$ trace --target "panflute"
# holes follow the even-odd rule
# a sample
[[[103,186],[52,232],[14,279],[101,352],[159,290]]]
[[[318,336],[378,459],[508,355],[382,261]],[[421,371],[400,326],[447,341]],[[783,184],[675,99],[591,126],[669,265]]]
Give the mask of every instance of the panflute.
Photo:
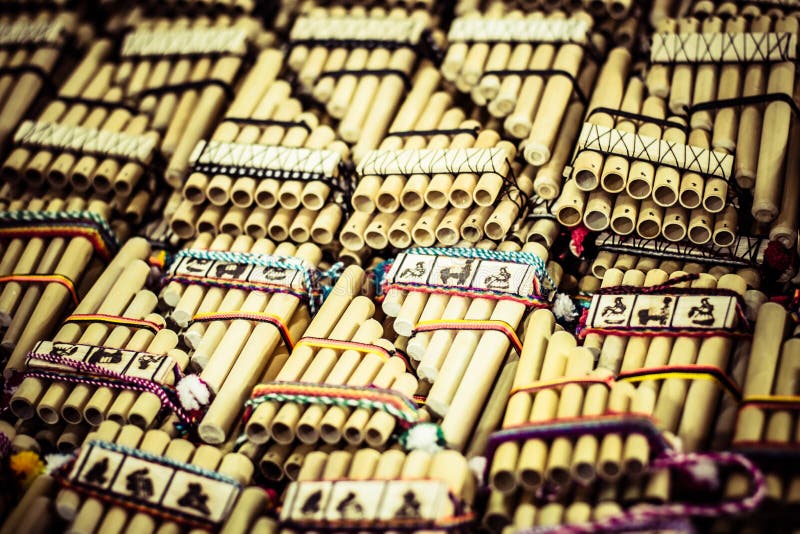
[[[78,18],[75,12],[67,10],[57,12],[44,4],[39,8],[26,5],[22,13],[9,13],[0,18],[0,98],[0,143],[4,148],[16,128],[32,106],[43,90],[54,90],[57,85],[53,77],[54,72],[58,66],[61,54],[77,30]],[[25,12],[25,8],[32,9],[31,12]]]
[[[374,149],[385,134],[406,90],[410,88],[418,60],[426,46],[431,49],[430,27],[435,21],[427,10],[417,9],[409,11],[397,6],[387,11],[382,7],[374,7],[368,10],[361,6],[354,6],[349,10],[343,7],[315,7],[297,17],[289,34],[289,52],[286,64],[296,73],[301,86],[326,108],[328,114],[339,121],[337,132],[346,142],[359,144],[365,150]]]
[[[170,223],[173,232],[185,240],[199,232],[246,234],[256,238],[269,237],[275,241],[314,242],[323,247],[334,243],[336,231],[349,205],[352,188],[344,160],[350,151],[329,126],[321,125],[314,114],[302,111],[300,102],[290,96],[290,85],[282,80],[264,85],[265,72],[269,70],[274,78],[281,58],[275,49],[262,53],[239,93],[250,97],[238,98],[210,140],[199,142],[190,158],[191,173],[183,187],[183,201],[172,215]]]
[[[454,449],[463,449],[488,397],[494,381],[510,349],[521,350],[516,332],[528,308],[548,305],[549,297],[560,279],[560,267],[554,263],[546,264],[548,250],[536,243],[527,243],[522,249],[510,242],[504,242],[497,250],[474,248],[411,249],[395,259],[383,282],[385,293],[382,307],[387,316],[394,319],[393,327],[400,336],[408,338],[406,349],[420,377],[433,384],[426,400],[426,407],[441,418],[445,439]]]
[[[447,450],[433,453],[417,450],[407,453],[393,448],[382,452],[371,449],[361,449],[354,452],[342,450],[329,452],[313,451],[307,455],[296,480],[289,485],[282,499],[282,506],[279,522],[286,532],[297,532],[307,529],[318,531],[336,531],[345,528],[366,528],[370,530],[389,531],[396,529],[415,531],[439,530],[444,527],[458,531],[467,531],[473,519],[471,508],[475,494],[475,481],[465,458],[456,451]]]
[[[448,34],[449,46],[441,67],[443,77],[463,92],[469,92],[475,105],[486,106],[491,115],[503,121],[505,134],[521,142],[520,147],[526,161],[533,165],[542,166],[555,159],[544,174],[555,172],[559,188],[560,174],[577,131],[573,128],[584,109],[586,96],[592,89],[597,71],[597,64],[606,46],[605,39],[590,33],[594,22],[586,13],[579,13],[566,18],[564,12],[556,11],[548,15],[535,11],[524,17],[519,10],[504,14],[504,5],[499,2],[492,4],[485,14],[471,13],[454,19]]]
[[[271,377],[287,358],[295,340],[303,334],[323,338],[361,287],[363,271],[357,268],[344,273],[321,308],[318,282],[320,274],[317,269],[321,256],[320,248],[308,243],[296,247],[287,241],[277,246],[265,239],[254,240],[244,235],[233,238],[225,233],[215,237],[203,233],[188,247],[179,252],[165,276],[161,300],[170,311],[169,320],[182,330],[181,334],[191,350],[192,365],[201,369],[199,375],[205,385],[215,394],[198,427],[200,437],[207,443],[218,444],[225,441],[253,388],[266,375]],[[308,312],[317,313],[311,320]]]
[[[776,222],[778,228],[772,237],[792,246],[796,238],[787,236],[796,233],[796,158],[789,151],[797,136],[797,111],[792,99],[797,93],[794,69],[798,23],[794,16],[771,12],[772,17],[750,10],[747,18],[740,16],[726,19],[713,15],[700,22],[697,18],[687,17],[665,22],[665,28],[652,36],[650,62],[655,65],[669,67],[663,78],[670,111],[688,115],[691,134],[703,139],[699,146],[724,154],[736,154],[732,168],[720,177],[728,183],[713,180],[720,188],[725,187],[734,179],[741,188],[752,189],[753,199],[751,214],[760,223]],[[782,199],[784,188],[790,200]],[[707,201],[704,195],[703,204],[708,211]]]
[[[0,275],[2,282],[0,289],[0,324],[4,333],[0,343],[4,356],[10,359],[6,363],[5,377],[20,369],[26,354],[36,341],[50,335],[64,313],[76,307],[94,282],[103,266],[118,264],[115,254],[122,262],[130,258],[129,250],[142,250],[142,243],[135,242],[123,252],[119,248],[118,238],[126,237],[128,230],[125,224],[109,224],[110,206],[101,200],[86,200],[76,196],[68,196],[64,199],[53,196],[34,197],[23,193],[16,199],[4,202],[0,212]]]
[[[186,439],[171,439],[169,433],[158,429],[144,430],[135,426],[106,421],[89,433],[79,451],[55,472],[40,476],[10,516],[3,528],[30,531],[57,527],[57,519],[65,521],[70,532],[87,532],[113,530],[132,533],[144,531],[194,529],[245,533],[271,505],[268,494],[261,488],[249,487],[254,471],[251,462],[242,454],[224,451],[207,445],[196,446]]]

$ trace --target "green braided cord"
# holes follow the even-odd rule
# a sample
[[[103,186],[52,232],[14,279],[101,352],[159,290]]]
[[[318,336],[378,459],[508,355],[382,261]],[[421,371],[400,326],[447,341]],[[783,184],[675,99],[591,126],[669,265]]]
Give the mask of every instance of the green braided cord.
[[[11,221],[18,222],[35,222],[39,223],[44,222],[67,222],[84,220],[88,219],[95,223],[112,246],[118,246],[117,240],[107,221],[100,214],[90,211],[40,211],[18,210],[16,211],[0,211],[0,224]]]

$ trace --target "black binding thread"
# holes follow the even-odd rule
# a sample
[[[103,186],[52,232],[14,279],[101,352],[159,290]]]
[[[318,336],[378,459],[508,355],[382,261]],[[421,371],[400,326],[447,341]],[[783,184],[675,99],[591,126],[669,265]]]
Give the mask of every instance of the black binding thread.
[[[144,89],[129,97],[132,99],[141,99],[147,96],[159,96],[171,93],[175,93],[195,89],[204,89],[208,87],[215,86],[221,88],[224,92],[227,100],[230,101],[235,97],[235,93],[232,87],[228,82],[215,78],[201,80],[165,85],[157,87]]]
[[[343,70],[325,71],[318,76],[318,80],[328,77],[338,79],[344,76],[350,75],[358,77],[373,75],[371,76],[385,77],[394,75],[400,77],[404,84],[407,90],[411,89],[411,83],[408,74],[402,70],[394,69],[350,69],[352,70],[342,69]]]
[[[310,125],[304,121],[284,121],[272,119],[261,119],[242,117],[225,117],[221,122],[230,122],[238,124],[252,125],[261,127],[278,126],[288,129],[295,127],[301,127],[310,133],[312,129]]]
[[[577,79],[567,71],[558,69],[528,69],[514,70],[503,69],[499,70],[494,70],[486,71],[482,74],[482,78],[490,75],[501,76],[508,76],[512,75],[524,77],[537,76],[547,77],[556,76],[566,77],[572,84],[574,92],[578,98],[584,105],[588,105],[588,99],[581,89]]]
[[[127,111],[133,115],[137,115],[141,112],[136,107],[127,104],[121,101],[116,102],[106,100],[73,96],[58,96],[57,100],[61,101],[68,104],[83,105],[90,107],[102,108],[111,111],[118,109],[121,109]]]
[[[603,113],[611,116],[615,118],[625,118],[637,123],[637,126],[641,126],[642,123],[647,123],[657,125],[663,128],[673,128],[682,130],[688,136],[691,130],[688,125],[666,119],[661,119],[644,115],[637,113],[605,107],[596,107],[586,116],[585,123],[592,115]]]
[[[784,93],[769,93],[757,95],[744,96],[701,103],[685,108],[688,116],[700,111],[715,111],[720,109],[751,105],[755,105],[776,102],[782,102],[788,104],[796,118],[800,119],[800,107],[791,95]]]
[[[461,134],[468,134],[475,138],[477,138],[480,128],[477,126],[473,128],[438,129],[422,130],[415,130],[388,132],[387,137],[399,137],[426,136],[424,137],[439,135],[453,136]]]

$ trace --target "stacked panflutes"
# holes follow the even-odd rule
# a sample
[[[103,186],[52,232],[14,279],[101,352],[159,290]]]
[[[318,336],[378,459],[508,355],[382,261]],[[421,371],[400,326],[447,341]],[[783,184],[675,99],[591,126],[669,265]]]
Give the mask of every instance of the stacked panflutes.
[[[348,250],[403,248],[411,246],[453,245],[463,239],[475,244],[485,238],[498,241],[506,236],[527,204],[527,198],[532,192],[532,167],[522,167],[513,162],[516,152],[515,147],[492,130],[477,131],[477,122],[464,119],[463,110],[451,107],[451,98],[446,92],[435,92],[423,106],[422,95],[412,91],[380,148],[365,155],[357,169],[359,180],[352,197],[354,212],[345,223],[340,234],[340,243]],[[427,73],[435,77],[435,70]]]
[[[486,11],[498,4],[504,4],[507,10],[520,10],[524,12],[529,12],[535,10],[542,10],[549,12],[560,10],[571,12],[582,10],[586,10],[599,19],[604,19],[608,17],[613,20],[625,20],[637,5],[627,0],[607,0],[594,2],[587,0],[548,0],[544,1],[534,0],[515,0],[500,2],[496,0],[458,0],[455,6],[455,14],[461,16],[474,11]]]
[[[796,148],[798,136],[797,119],[786,99],[797,97],[798,85],[795,79],[796,45],[798,22],[795,14],[784,14],[779,10],[760,11],[752,6],[748,6],[739,13],[725,11],[702,19],[691,17],[662,20],[654,37],[651,53],[652,68],[646,80],[649,92],[667,99],[668,109],[672,114],[685,114],[688,109],[690,130],[688,144],[735,155],[733,172],[725,180],[735,179],[740,188],[752,190],[753,200],[751,212],[756,221],[772,225],[769,238],[779,240],[788,248],[796,243],[798,183]],[[719,199],[708,204],[704,191],[702,206],[724,218],[731,208],[718,211]],[[720,194],[714,194],[724,200],[728,183],[717,179],[706,179],[706,192],[713,181]],[[763,102],[755,101],[741,102],[737,99],[757,98],[769,95]],[[689,195],[696,199],[699,190]],[[681,182],[681,202],[684,188]]]
[[[503,120],[505,134],[518,141],[526,161],[541,168],[551,182],[555,180],[557,190],[545,198],[555,198],[560,188],[560,176],[578,132],[576,128],[585,106],[578,95],[589,95],[595,86],[598,57],[606,49],[605,38],[590,32],[594,21],[585,12],[568,17],[560,10],[546,16],[540,12],[531,13],[524,18],[521,11],[514,11],[501,18],[504,9],[502,3],[494,3],[485,14],[466,15],[454,21],[449,36],[450,44],[441,68],[444,79],[455,83],[459,90],[470,93],[475,104],[487,107],[492,116]]]
[[[76,31],[79,22],[76,14],[70,11],[52,11],[42,6],[41,10],[34,8],[33,12],[9,13],[0,17],[0,33],[4,36],[0,41],[0,146],[4,146],[36,100],[42,89],[57,82],[50,78],[56,69],[62,51]]]
[[[420,377],[433,384],[427,395],[426,407],[441,418],[445,437],[451,447],[461,450],[465,447],[489,396],[494,380],[506,359],[512,342],[503,332],[479,329],[455,331],[446,328],[429,331],[417,331],[420,324],[430,321],[474,322],[499,321],[516,330],[522,323],[527,310],[526,305],[518,302],[481,298],[480,293],[473,297],[391,289],[386,294],[382,307],[387,316],[394,319],[392,325],[401,338],[410,337],[405,343],[406,349]],[[458,279],[460,273],[468,274],[471,270],[469,260],[459,260],[450,270],[441,275],[443,284],[451,283],[450,278]],[[522,248],[522,252],[537,255],[543,262],[547,262],[548,250],[538,243],[528,242]],[[561,267],[553,262],[548,262],[547,269],[556,286],[561,277]],[[496,250],[511,252],[520,250],[519,245],[509,241],[500,244]],[[495,248],[489,242],[487,248]],[[431,283],[439,284],[438,278]]]
[[[151,268],[144,260],[149,252],[149,245],[143,239],[133,238],[119,253],[50,341],[33,345],[26,343],[17,347],[6,370],[41,371],[38,360],[26,358],[28,351],[48,356],[85,357],[84,346],[97,347],[101,349],[86,361],[96,365],[112,365],[123,360],[123,351],[142,352],[158,357],[166,354],[181,370],[188,364],[188,356],[177,347],[179,341],[175,332],[164,328],[164,319],[155,312],[157,296],[145,288]],[[13,413],[24,420],[35,416],[51,426],[62,421],[72,425],[97,425],[108,419],[147,428],[157,422],[162,405],[161,399],[153,393],[113,388],[78,379],[81,375],[75,374],[76,381],[45,377],[25,377],[9,403]],[[165,383],[174,385],[174,378],[170,376]]]
[[[347,145],[336,138],[333,128],[321,124],[314,113],[304,112],[299,101],[289,96],[291,89],[286,81],[264,82],[277,74],[280,56],[277,50],[269,50],[262,53],[257,64],[246,79],[226,117],[208,142],[200,142],[191,160],[193,170],[183,187],[183,200],[171,216],[170,227],[176,235],[185,239],[202,232],[250,235],[255,238],[269,237],[277,241],[291,240],[298,243],[313,241],[320,245],[329,245],[334,242],[336,231],[342,219],[349,185],[339,163],[350,153]],[[202,166],[215,168],[215,174],[195,170]],[[265,76],[265,69],[271,69],[270,76]]]
[[[342,7],[313,7],[297,19],[289,35],[290,50],[287,60],[288,67],[296,72],[301,86],[326,108],[329,115],[339,121],[338,133],[346,142],[360,144],[363,150],[375,148],[384,135],[413,77],[418,59],[418,51],[424,32],[433,23],[429,11],[418,9],[409,12],[401,7],[390,8],[374,7],[368,10],[361,6],[355,6],[349,9]]]
[[[76,464],[75,473],[64,475],[72,482],[85,481],[86,486],[66,484],[59,490],[59,481],[49,474],[41,475],[3,525],[3,532],[39,532],[58,527],[57,515],[67,523],[69,532],[86,533],[111,530],[128,533],[160,531],[178,532],[196,524],[185,519],[207,518],[226,532],[246,532],[267,507],[268,497],[261,488],[244,488],[234,494],[230,493],[230,486],[248,486],[254,473],[252,464],[244,455],[205,445],[195,445],[186,439],[171,439],[169,432],[157,429],[143,430],[136,426],[105,421],[87,435],[82,449],[95,453],[85,455],[85,464]],[[116,480],[116,496],[129,497],[121,502],[112,500],[92,492],[109,480]],[[159,478],[159,474],[152,470],[175,468],[177,476],[168,481]],[[155,493],[163,497],[156,505],[149,500]],[[147,503],[144,507],[129,500],[133,496]],[[140,455],[135,461],[129,455],[136,450]],[[120,451],[128,458],[120,463]],[[162,510],[173,515],[158,516]],[[190,512],[181,517],[180,510]],[[97,441],[106,445],[98,448]],[[162,494],[169,491],[169,498]]]
[[[10,357],[6,371],[6,377],[11,370],[20,370],[26,353],[35,342],[51,334],[62,314],[78,305],[77,299],[87,292],[103,268],[111,259],[116,250],[116,237],[124,238],[128,234],[125,225],[107,225],[111,206],[100,200],[85,200],[74,195],[62,199],[54,196],[32,197],[26,193],[14,200],[1,201],[4,236],[0,241],[0,275],[4,278],[0,291],[0,325],[3,335],[0,347],[5,357]],[[74,230],[93,225],[97,232],[96,236],[76,234]],[[123,262],[129,257],[127,253],[121,256]],[[24,227],[31,224],[29,232]]]

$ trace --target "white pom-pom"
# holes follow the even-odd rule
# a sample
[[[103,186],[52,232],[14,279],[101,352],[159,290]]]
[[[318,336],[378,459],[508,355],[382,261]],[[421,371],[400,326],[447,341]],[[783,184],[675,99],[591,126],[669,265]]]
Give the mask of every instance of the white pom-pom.
[[[552,311],[556,318],[570,321],[576,318],[579,315],[571,298],[566,293],[558,293],[555,298],[552,308]]]
[[[47,474],[51,474],[70,461],[75,457],[70,454],[52,453],[48,454],[44,457],[45,465],[45,471]]]
[[[190,411],[197,410],[209,404],[211,397],[211,393],[207,385],[202,381],[198,375],[190,374],[182,378],[178,383],[176,388],[179,400],[184,409]]]
[[[419,423],[408,429],[405,438],[405,446],[407,450],[421,450],[433,455],[444,448],[440,445],[440,430],[438,426],[432,423]]]
[[[487,466],[487,459],[482,456],[476,456],[468,459],[468,466],[477,480],[482,480]]]
[[[709,459],[700,459],[695,463],[688,465],[686,469],[688,474],[698,486],[711,489],[717,489],[720,483],[719,476],[719,472],[716,463]]]

